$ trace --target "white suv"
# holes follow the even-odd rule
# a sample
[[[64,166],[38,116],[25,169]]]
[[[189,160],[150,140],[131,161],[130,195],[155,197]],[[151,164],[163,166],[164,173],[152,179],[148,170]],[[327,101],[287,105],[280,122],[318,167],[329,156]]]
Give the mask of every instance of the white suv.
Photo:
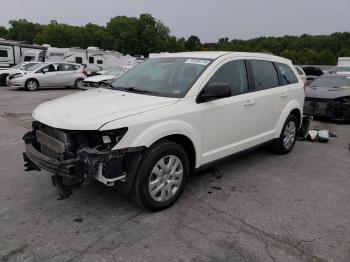
[[[24,158],[28,170],[36,170],[45,169],[55,174],[51,178],[61,191],[61,197],[69,197],[72,189],[93,178],[109,186],[117,184],[120,190],[131,195],[142,206],[152,210],[160,210],[168,207],[178,199],[183,191],[188,178],[194,171],[215,161],[231,155],[270,142],[276,153],[287,154],[293,149],[303,113],[304,94],[303,83],[296,77],[297,73],[290,60],[265,54],[217,52],[194,52],[190,53],[163,54],[163,56],[147,60],[119,77],[107,87],[86,91],[41,104],[33,113],[33,130],[24,136],[26,147]]]

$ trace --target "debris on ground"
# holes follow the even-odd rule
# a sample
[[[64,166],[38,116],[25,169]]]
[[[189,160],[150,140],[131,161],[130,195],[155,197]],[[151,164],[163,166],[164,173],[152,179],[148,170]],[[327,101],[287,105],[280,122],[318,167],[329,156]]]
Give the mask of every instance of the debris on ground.
[[[298,135],[298,139],[302,141],[306,140],[314,142],[316,141],[322,143],[326,143],[328,142],[330,138],[336,138],[337,134],[328,130],[320,129],[322,128],[311,127],[313,119],[313,117],[311,116],[304,116],[303,119],[302,125]]]

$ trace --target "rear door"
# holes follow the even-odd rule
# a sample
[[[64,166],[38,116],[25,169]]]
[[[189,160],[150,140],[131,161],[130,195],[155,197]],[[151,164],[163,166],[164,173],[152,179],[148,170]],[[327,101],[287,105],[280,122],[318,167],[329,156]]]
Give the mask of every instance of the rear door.
[[[254,136],[255,143],[258,144],[268,141],[274,137],[277,123],[282,112],[288,102],[288,93],[284,87],[280,86],[278,73],[276,68],[272,61],[256,59],[249,59],[249,70],[253,81],[254,90],[251,94],[256,106],[256,119],[254,132],[255,132]]]

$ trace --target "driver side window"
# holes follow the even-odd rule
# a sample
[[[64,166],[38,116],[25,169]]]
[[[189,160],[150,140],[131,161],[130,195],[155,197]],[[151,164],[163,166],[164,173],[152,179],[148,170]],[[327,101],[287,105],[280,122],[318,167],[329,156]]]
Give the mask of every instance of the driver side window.
[[[211,83],[219,83],[229,85],[231,89],[232,96],[243,94],[248,92],[248,81],[247,72],[244,60],[234,60],[229,62],[228,62],[218,69],[209,81],[207,85]]]

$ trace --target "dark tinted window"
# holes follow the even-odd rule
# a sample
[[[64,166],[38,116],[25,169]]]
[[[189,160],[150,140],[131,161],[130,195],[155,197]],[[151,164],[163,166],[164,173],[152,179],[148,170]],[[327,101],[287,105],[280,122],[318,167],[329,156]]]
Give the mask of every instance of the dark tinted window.
[[[76,65],[68,64],[60,64],[59,67],[59,71],[73,71],[77,70]]]
[[[76,63],[81,64],[82,64],[83,60],[82,61],[82,57],[76,57],[75,60]]]
[[[92,64],[94,63],[94,57],[89,57],[89,63]]]
[[[35,60],[35,57],[33,56],[25,56],[24,58],[24,62],[30,62]]]
[[[248,88],[247,73],[244,61],[242,60],[235,60],[229,62],[225,64],[220,68],[218,70],[213,76],[210,80],[209,83],[224,83],[230,85],[231,89],[232,95],[237,95],[242,94],[248,92]]]
[[[8,51],[6,50],[0,50],[0,57],[8,57]]]
[[[322,70],[320,68],[312,67],[304,67],[303,69],[306,75],[309,76],[309,75],[316,76],[320,76],[324,74]]]
[[[103,61],[101,60],[97,60],[97,64],[103,64]]]
[[[298,79],[288,65],[280,63],[275,63],[275,65],[279,73],[280,86],[281,85],[286,85],[291,84],[298,83]]]
[[[272,62],[260,60],[250,60],[255,80],[255,89],[258,90],[262,90],[271,88],[276,87],[279,85],[277,72]]]

